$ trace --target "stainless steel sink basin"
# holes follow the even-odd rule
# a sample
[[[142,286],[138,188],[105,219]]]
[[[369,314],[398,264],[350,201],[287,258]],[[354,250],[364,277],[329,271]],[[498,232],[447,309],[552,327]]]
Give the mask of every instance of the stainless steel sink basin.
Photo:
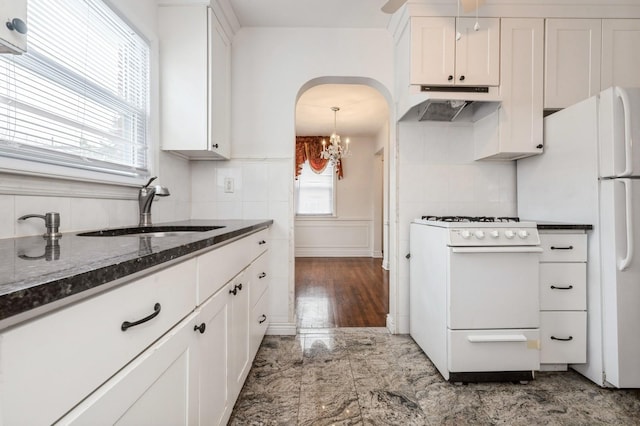
[[[224,226],[185,226],[163,225],[157,226],[149,226],[107,229],[95,231],[79,233],[78,236],[95,237],[133,236],[146,236],[159,237],[180,236],[193,233],[205,232],[217,229],[224,228]]]

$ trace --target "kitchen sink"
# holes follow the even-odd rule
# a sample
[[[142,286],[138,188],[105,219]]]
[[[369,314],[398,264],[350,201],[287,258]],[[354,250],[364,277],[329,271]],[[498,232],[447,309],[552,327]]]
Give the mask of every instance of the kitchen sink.
[[[193,233],[205,232],[217,229],[224,228],[224,226],[195,226],[163,225],[157,226],[142,226],[123,228],[117,228],[79,233],[78,236],[93,237],[137,236],[168,237],[175,236],[180,236]]]

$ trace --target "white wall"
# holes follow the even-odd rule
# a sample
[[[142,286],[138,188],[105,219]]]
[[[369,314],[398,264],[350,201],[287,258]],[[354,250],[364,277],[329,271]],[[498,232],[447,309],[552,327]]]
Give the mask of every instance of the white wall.
[[[382,182],[375,180],[376,171],[374,167],[375,155],[375,137],[349,135],[351,156],[343,160],[344,168],[344,178],[336,181],[336,217],[326,218],[298,217],[295,221],[295,257],[372,257],[374,253],[374,204],[376,191],[381,190]]]
[[[0,173],[0,238],[41,234],[45,231],[43,222],[38,220],[30,220],[18,223],[16,219],[23,214],[56,211],[61,213],[61,232],[66,232],[107,227],[137,224],[138,218],[137,189],[129,186],[111,185],[66,180],[49,177],[37,177],[14,174]],[[155,173],[158,177],[157,183],[167,186],[172,195],[155,202],[152,210],[154,222],[188,219],[190,215],[190,183],[189,162],[159,151],[158,112],[158,54],[156,32],[156,5],[154,0],[141,0],[133,2],[126,0],[112,0],[109,2],[151,42],[152,52],[151,76],[152,80],[151,119],[151,141],[153,145],[152,155],[155,163]]]
[[[317,82],[363,83],[365,79],[379,85],[385,97],[390,100],[393,74],[392,37],[386,30],[376,29],[263,28],[242,28],[234,37],[232,47],[232,161],[228,163],[212,162],[194,165],[192,175],[194,208],[193,217],[206,217],[210,214],[230,218],[240,218],[249,214],[249,201],[231,201],[227,198],[212,200],[208,207],[197,205],[209,189],[200,184],[200,179],[211,179],[220,170],[235,168],[253,167],[256,162],[266,165],[275,180],[268,179],[268,186],[276,185],[281,194],[287,200],[277,201],[278,211],[263,210],[265,217],[275,219],[271,253],[277,254],[272,261],[272,276],[270,291],[270,311],[272,320],[269,333],[295,333],[294,281],[293,161],[295,137],[295,105],[299,95],[312,80],[333,77],[337,78]],[[246,181],[243,174],[242,191],[256,194],[264,190],[264,180]],[[268,206],[272,199],[270,194],[266,200]]]

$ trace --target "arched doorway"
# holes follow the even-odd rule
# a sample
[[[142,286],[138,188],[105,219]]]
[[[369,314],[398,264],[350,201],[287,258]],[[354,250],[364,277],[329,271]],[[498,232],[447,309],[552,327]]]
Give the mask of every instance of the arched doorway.
[[[296,106],[296,134],[298,142],[304,144],[320,143],[312,137],[328,137],[335,129],[342,139],[349,138],[351,155],[343,160],[343,179],[337,179],[331,169],[322,176],[305,163],[294,183],[295,213],[294,219],[296,296],[297,326],[304,328],[347,326],[382,326],[386,324],[389,307],[388,272],[381,267],[388,269],[389,244],[388,227],[389,174],[385,158],[388,154],[390,121],[389,93],[371,78],[315,78],[300,89]],[[333,198],[325,201],[312,200],[323,207],[318,209],[298,201],[314,198],[310,195]]]

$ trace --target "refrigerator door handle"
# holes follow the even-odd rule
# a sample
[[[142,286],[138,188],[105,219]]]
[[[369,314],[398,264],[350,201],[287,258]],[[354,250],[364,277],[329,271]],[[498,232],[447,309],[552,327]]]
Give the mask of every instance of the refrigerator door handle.
[[[632,139],[630,101],[627,92],[623,89],[617,86],[615,89],[617,97],[621,100],[624,114],[625,148],[625,169],[623,173],[616,176],[621,177],[625,177],[633,175],[632,154],[633,143]]]
[[[625,204],[626,224],[626,242],[627,244],[625,257],[618,262],[618,269],[622,271],[626,270],[630,264],[634,254],[633,212],[632,205],[632,196],[631,192],[632,188],[632,183],[630,179],[620,179],[619,182],[623,183],[625,190]]]

